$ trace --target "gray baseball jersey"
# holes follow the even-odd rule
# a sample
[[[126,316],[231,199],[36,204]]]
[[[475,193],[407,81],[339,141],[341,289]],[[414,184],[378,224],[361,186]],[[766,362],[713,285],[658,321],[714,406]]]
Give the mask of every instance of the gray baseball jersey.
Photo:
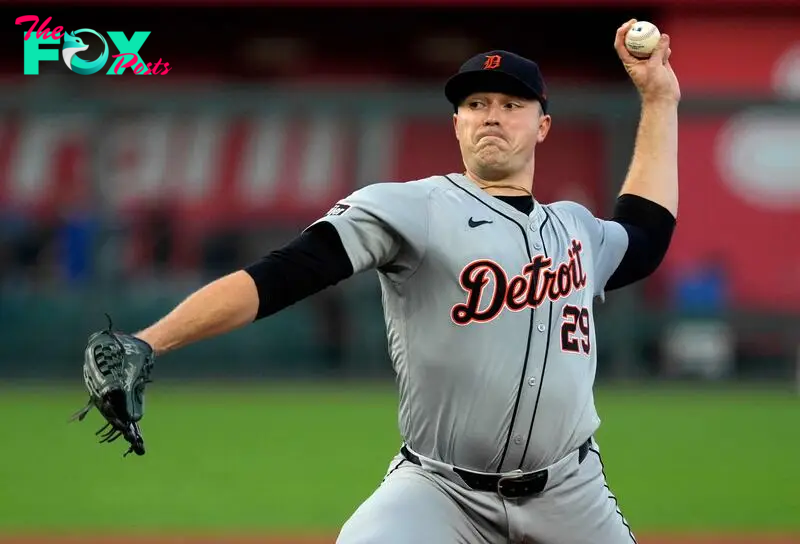
[[[337,229],[356,273],[375,268],[380,277],[389,350],[399,386],[399,429],[408,448],[426,460],[480,472],[533,471],[561,462],[591,437],[599,425],[592,392],[596,366],[596,345],[592,304],[623,257],[628,243],[627,232],[617,223],[596,219],[585,207],[567,201],[546,205],[537,202],[529,215],[483,191],[460,173],[400,183],[378,183],[362,188],[340,201],[320,221],[328,221]]]

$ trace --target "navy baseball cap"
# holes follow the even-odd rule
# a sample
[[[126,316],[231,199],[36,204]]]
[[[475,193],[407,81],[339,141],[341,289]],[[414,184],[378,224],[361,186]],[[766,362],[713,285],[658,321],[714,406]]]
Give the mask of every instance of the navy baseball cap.
[[[475,92],[498,92],[528,99],[537,99],[540,103],[545,114],[547,110],[547,96],[546,87],[539,66],[533,61],[516,54],[502,50],[494,50],[476,55],[464,62],[456,74],[449,78],[445,86],[445,96],[456,109],[466,97]]]

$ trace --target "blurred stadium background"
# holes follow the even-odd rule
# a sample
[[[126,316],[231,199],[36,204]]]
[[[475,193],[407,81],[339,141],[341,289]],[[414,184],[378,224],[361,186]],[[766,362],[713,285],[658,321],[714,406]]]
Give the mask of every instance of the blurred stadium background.
[[[220,543],[239,535],[333,538],[339,526],[380,480],[399,443],[391,368],[387,359],[378,285],[374,274],[362,275],[244,330],[160,358],[143,425],[149,453],[122,461],[123,446],[96,445],[92,434],[100,418],[68,426],[65,419],[84,403],[80,365],[85,338],[111,314],[117,327],[132,331],[146,326],[203,283],[246,264],[288,240],[342,196],[368,183],[411,179],[461,169],[442,81],[469,55],[497,47],[516,51],[539,61],[549,85],[554,127],[538,156],[535,193],[541,201],[576,199],[600,215],[609,213],[630,159],[638,112],[638,100],[612,48],[614,30],[630,17],[653,21],[673,38],[673,63],[683,90],[680,135],[681,210],[675,241],[663,266],[650,280],[611,295],[598,309],[600,359],[597,391],[609,479],[641,543],[671,535],[673,542],[688,542],[690,533],[734,541],[733,533],[759,543],[800,534],[800,449],[800,243],[800,1],[456,0],[149,0],[1,2],[3,51],[0,69],[0,541],[21,541],[23,535],[100,535],[100,542],[122,535],[205,535]],[[145,62],[170,62],[168,77],[76,75],[60,62],[41,62],[39,75],[23,75],[23,33],[15,18],[33,13],[52,28],[151,32],[140,53]]]

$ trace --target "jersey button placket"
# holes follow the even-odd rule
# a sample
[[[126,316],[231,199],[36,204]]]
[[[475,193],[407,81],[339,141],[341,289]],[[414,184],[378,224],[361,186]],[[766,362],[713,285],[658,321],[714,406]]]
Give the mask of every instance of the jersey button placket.
[[[523,460],[522,456],[525,451],[530,424],[535,410],[538,388],[540,381],[538,374],[539,370],[534,367],[529,370],[529,374],[524,383],[527,383],[526,393],[522,393],[518,416],[514,426],[516,432],[512,435],[509,453],[503,468],[508,469],[517,469]],[[528,237],[531,260],[543,254],[544,246],[539,231],[542,224],[537,221],[528,222],[528,229],[531,233]],[[535,337],[531,336],[532,349],[529,359],[532,367],[534,362],[540,358],[534,353],[538,351],[543,353],[546,348],[546,342],[542,341],[541,336]],[[534,321],[532,333],[540,335],[547,330],[545,324],[540,320],[542,315],[546,320],[546,314],[541,314],[542,308],[532,308],[534,315]]]

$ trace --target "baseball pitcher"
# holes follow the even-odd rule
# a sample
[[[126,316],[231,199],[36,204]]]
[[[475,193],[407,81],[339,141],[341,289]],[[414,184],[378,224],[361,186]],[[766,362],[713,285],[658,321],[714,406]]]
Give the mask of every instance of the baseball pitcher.
[[[143,380],[104,382],[109,366],[131,361],[135,369],[150,368],[153,357],[263,319],[354,274],[375,269],[380,279],[389,351],[399,386],[398,422],[403,444],[388,466],[383,480],[343,526],[337,540],[342,544],[423,544],[469,543],[622,544],[636,541],[607,483],[595,434],[599,424],[592,393],[598,356],[593,301],[609,292],[645,278],[659,266],[668,249],[676,222],[678,202],[677,149],[679,85],[670,65],[670,36],[664,35],[650,59],[632,58],[622,41],[633,20],[616,30],[615,49],[640,96],[641,114],[633,157],[611,220],[597,219],[585,208],[573,202],[540,203],[533,196],[536,146],[545,140],[551,125],[545,84],[537,64],[507,51],[490,51],[467,60],[445,86],[444,94],[454,109],[454,130],[465,170],[399,183],[373,183],[345,197],[291,242],[257,262],[200,288],[158,322],[134,335],[110,331],[94,336],[84,361],[93,402],[141,455],[145,449],[138,422]]]

